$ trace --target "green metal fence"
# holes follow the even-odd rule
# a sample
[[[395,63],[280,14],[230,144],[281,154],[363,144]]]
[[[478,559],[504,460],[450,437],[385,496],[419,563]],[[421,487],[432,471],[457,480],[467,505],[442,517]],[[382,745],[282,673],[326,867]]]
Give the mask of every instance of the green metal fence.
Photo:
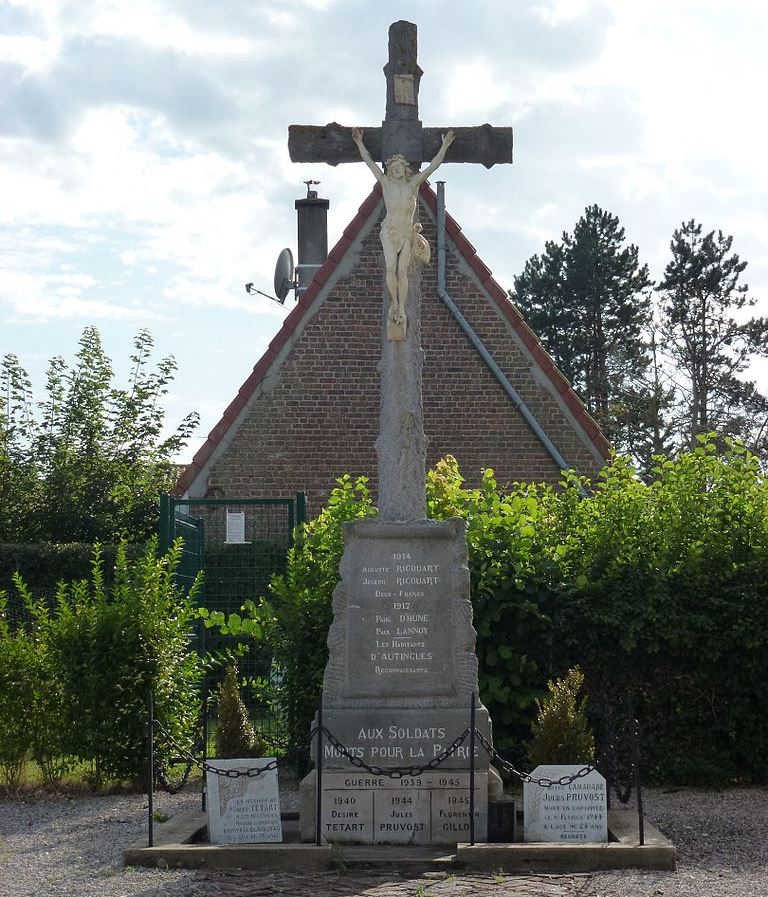
[[[239,613],[245,601],[266,596],[271,576],[284,571],[287,551],[293,543],[296,528],[306,523],[306,496],[302,491],[291,499],[184,499],[162,495],[160,509],[160,549],[164,552],[177,536],[184,537],[184,550],[178,576],[181,583],[189,587],[198,571],[203,570],[203,584],[198,600],[201,607],[226,614]],[[252,681],[270,676],[272,656],[268,645],[250,645],[237,659],[241,674]],[[220,655],[238,650],[238,639],[201,626],[196,638],[198,651]],[[246,689],[243,695],[254,718],[264,713],[255,691]],[[207,689],[213,689],[221,676],[215,669],[206,681]]]

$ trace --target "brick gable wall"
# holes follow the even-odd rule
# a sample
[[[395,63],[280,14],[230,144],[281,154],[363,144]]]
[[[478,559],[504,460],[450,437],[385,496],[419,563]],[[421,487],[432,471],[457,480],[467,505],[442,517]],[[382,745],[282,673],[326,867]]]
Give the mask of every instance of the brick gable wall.
[[[364,230],[338,267],[349,268],[314,304],[286,346],[282,363],[273,367],[256,390],[236,432],[219,446],[202,484],[193,488],[194,495],[215,493],[227,497],[289,497],[299,490],[308,492],[310,517],[321,509],[339,474],[368,475],[375,492],[376,458],[374,443],[378,434],[379,384],[377,365],[380,355],[383,285],[383,264],[377,224]],[[425,430],[429,439],[427,460],[429,467],[448,452],[456,456],[469,484],[477,483],[483,468],[493,467],[500,485],[517,480],[558,481],[557,467],[436,294],[436,227],[431,214],[422,202],[421,217],[425,235],[433,249],[433,259],[422,275],[422,340],[425,353],[423,380]],[[538,384],[545,378],[522,349],[510,325],[448,242],[446,288],[567,462],[592,477],[600,464],[547,387]]]

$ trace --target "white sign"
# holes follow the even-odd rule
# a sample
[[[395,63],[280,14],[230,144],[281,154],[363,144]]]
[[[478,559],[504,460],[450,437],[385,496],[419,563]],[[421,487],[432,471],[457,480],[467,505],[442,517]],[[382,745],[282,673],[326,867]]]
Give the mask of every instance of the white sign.
[[[273,769],[256,776],[229,777],[207,772],[207,805],[209,841],[216,844],[237,843],[282,842],[282,833],[277,770]],[[244,770],[256,767],[262,768],[272,762],[274,758],[252,759],[215,759],[208,762],[218,769],[229,770],[233,769]]]
[[[576,779],[569,784],[543,787],[533,783],[524,782],[524,841],[529,842],[562,842],[566,843],[607,842],[607,793],[605,779],[594,769],[588,775]],[[577,765],[540,765],[530,775],[535,779],[548,779],[556,782],[561,778],[575,773],[584,767]]]
[[[227,511],[226,516],[226,544],[241,544],[245,543],[245,511],[233,512]]]

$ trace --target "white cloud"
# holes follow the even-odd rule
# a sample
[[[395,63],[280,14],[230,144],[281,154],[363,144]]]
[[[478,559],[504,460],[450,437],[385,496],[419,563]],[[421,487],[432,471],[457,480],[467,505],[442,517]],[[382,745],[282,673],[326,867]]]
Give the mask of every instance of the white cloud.
[[[62,40],[55,37],[45,38],[29,35],[18,35],[0,34],[0,62],[17,64],[29,72],[37,73],[47,71],[59,56]]]
[[[471,62],[458,64],[449,80],[445,92],[444,102],[450,116],[461,116],[470,112],[474,118],[485,116],[509,99],[511,92],[510,87],[493,69],[486,59],[477,59]]]

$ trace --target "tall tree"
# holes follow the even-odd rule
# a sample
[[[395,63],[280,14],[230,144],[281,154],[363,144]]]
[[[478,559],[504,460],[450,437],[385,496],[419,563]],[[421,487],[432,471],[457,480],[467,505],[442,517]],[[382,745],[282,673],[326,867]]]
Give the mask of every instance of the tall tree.
[[[609,438],[621,444],[628,416],[636,414],[639,382],[648,364],[647,347],[643,340],[643,330],[650,318],[650,282],[647,265],[639,265],[637,247],[625,244],[625,232],[616,216],[592,204],[577,222],[572,235],[564,232],[560,243],[546,242],[544,253],[528,260],[521,275],[515,278],[511,297]]]
[[[13,507],[23,509],[24,514],[0,513],[0,541],[116,541],[122,537],[141,542],[156,531],[159,494],[173,490],[180,473],[173,456],[185,445],[197,424],[197,413],[188,414],[173,434],[163,438],[165,411],[162,404],[177,365],[171,355],[152,365],[152,336],[144,329],[135,337],[131,371],[127,388],[114,387],[112,364],[103,349],[97,328],[85,327],[71,368],[58,355],[49,362],[44,399],[38,404],[39,416],[34,416],[29,379],[14,357],[6,357],[0,370],[0,385],[5,386],[5,396],[0,405],[5,417],[0,427],[0,475],[8,469],[15,472],[8,488],[13,497]],[[0,489],[5,490],[5,476],[0,476]]]
[[[661,298],[661,329],[665,351],[676,368],[682,408],[681,442],[694,449],[699,434],[716,431],[721,435],[736,436],[759,450],[765,440],[765,425],[768,418],[768,400],[755,389],[754,383],[742,377],[755,356],[768,356],[768,318],[746,317],[745,310],[755,305],[756,300],[748,296],[748,285],[738,283],[747,265],[732,249],[733,238],[718,231],[702,235],[702,226],[691,219],[675,231],[670,244],[672,258],[658,287]]]
[[[0,363],[0,534],[5,533],[8,541],[31,541],[34,537],[31,527],[31,519],[39,493],[35,453],[33,446],[34,422],[31,384],[28,376],[15,355],[8,353]]]

